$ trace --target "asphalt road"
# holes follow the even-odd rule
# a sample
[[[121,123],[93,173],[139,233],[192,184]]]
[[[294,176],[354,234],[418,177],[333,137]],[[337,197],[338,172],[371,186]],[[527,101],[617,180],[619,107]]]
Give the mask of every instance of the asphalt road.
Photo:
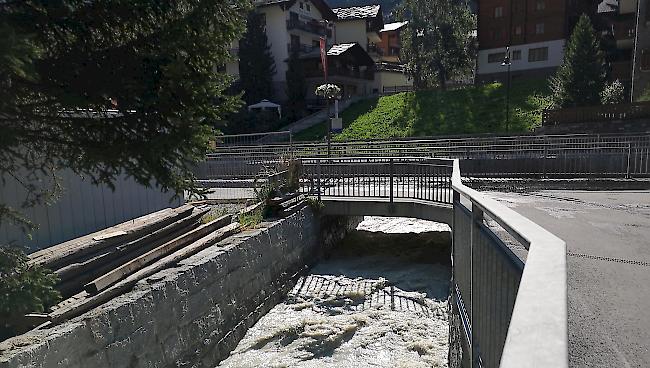
[[[493,197],[552,232],[567,242],[570,367],[650,367],[650,191],[615,191],[599,192],[577,191],[542,191],[524,194],[487,192]]]

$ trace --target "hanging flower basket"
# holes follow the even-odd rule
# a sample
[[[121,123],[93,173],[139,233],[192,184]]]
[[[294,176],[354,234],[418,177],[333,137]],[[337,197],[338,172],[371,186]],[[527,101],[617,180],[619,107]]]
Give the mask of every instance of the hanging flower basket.
[[[316,88],[315,93],[318,96],[328,99],[333,99],[338,97],[341,93],[341,88],[338,86],[334,84],[322,84]]]

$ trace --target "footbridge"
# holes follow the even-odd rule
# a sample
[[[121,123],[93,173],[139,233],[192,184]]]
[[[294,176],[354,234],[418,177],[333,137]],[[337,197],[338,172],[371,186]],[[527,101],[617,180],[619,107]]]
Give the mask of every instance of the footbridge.
[[[324,215],[366,215],[412,217],[447,223],[452,227],[452,315],[457,316],[457,335],[451,334],[451,346],[459,346],[462,367],[568,367],[568,332],[566,243],[523,216],[462,183],[461,177],[572,179],[577,178],[650,178],[650,135],[595,134],[455,138],[326,143],[265,143],[237,141],[238,137],[225,137],[222,144],[196,170],[197,177],[209,183],[212,188],[235,189],[229,181],[257,181],[262,177],[272,180],[298,176],[298,187],[303,194],[320,201]],[[295,162],[300,170],[286,176],[268,175],[286,170],[287,162]]]
[[[447,223],[452,227],[452,262],[453,268],[452,295],[454,312],[460,316],[460,324],[463,367],[568,367],[566,248],[563,241],[534,223],[501,204],[464,185],[458,160],[415,157],[349,157],[344,158],[305,158],[299,160],[301,169],[300,191],[322,201],[324,214],[341,215],[370,215],[412,217]]]

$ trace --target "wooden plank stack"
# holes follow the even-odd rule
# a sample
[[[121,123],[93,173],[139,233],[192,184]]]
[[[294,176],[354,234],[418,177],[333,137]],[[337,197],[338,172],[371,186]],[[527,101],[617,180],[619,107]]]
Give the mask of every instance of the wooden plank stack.
[[[41,250],[30,255],[30,263],[42,265],[54,271],[61,278],[57,288],[65,299],[52,308],[49,314],[30,314],[24,318],[32,327],[38,326],[44,327],[53,325],[82,314],[128,291],[139,281],[165,268],[173,266],[180,261],[240,231],[240,225],[233,221],[233,215],[225,215],[203,224],[201,220],[210,208],[187,205],[173,209],[169,208],[75,239]]]
[[[268,199],[268,205],[271,212],[282,218],[289,216],[298,211],[307,205],[306,196],[297,192],[292,193],[284,194],[278,194],[277,196]]]

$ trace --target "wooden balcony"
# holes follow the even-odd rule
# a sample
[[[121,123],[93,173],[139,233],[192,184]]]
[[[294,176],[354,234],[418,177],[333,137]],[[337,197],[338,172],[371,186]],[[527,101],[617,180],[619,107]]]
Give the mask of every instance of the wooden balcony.
[[[304,21],[297,19],[290,19],[286,21],[287,25],[287,30],[300,30],[321,36],[326,36],[330,37],[330,31],[321,23],[315,20],[311,21]]]
[[[374,70],[370,69],[366,70],[362,70],[345,67],[330,67],[328,70],[328,75],[331,77],[344,77],[357,79],[372,80],[374,79]],[[306,77],[311,78],[323,78],[323,71],[321,70],[310,69],[305,71]]]

